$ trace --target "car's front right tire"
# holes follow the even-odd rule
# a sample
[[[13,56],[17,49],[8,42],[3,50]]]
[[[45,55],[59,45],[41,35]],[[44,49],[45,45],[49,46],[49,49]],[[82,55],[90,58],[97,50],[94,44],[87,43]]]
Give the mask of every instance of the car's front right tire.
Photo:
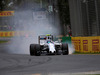
[[[31,56],[35,55],[36,51],[36,45],[35,44],[31,44],[30,47],[30,54]]]
[[[34,56],[40,56],[41,52],[40,49],[40,45],[38,44],[31,44],[30,47],[30,55],[32,56],[36,55]]]

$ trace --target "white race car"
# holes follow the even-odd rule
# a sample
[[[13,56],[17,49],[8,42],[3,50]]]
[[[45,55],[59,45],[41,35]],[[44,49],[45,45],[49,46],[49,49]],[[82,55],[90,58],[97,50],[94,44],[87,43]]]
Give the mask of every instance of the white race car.
[[[31,56],[36,55],[34,56],[39,56],[45,52],[45,53],[49,54],[60,55],[58,54],[68,55],[69,53],[68,44],[67,43],[63,43],[55,41],[54,43],[53,39],[53,35],[40,35],[38,38],[38,40],[39,44],[31,44],[30,47],[30,54]]]

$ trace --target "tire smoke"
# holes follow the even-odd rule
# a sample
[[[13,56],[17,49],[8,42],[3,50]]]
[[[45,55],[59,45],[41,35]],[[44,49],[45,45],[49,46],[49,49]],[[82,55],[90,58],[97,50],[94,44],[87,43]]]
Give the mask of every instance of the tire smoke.
[[[74,46],[73,45],[68,43],[69,50],[69,54],[73,54],[75,51]]]

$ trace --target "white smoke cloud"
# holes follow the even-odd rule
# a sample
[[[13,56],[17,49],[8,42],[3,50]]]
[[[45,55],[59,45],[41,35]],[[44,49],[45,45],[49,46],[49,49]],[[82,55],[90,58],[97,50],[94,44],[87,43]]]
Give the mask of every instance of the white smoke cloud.
[[[49,21],[44,19],[45,20],[40,21],[39,20],[36,24],[34,20],[33,22],[31,17],[30,19],[25,20],[27,19],[19,19],[18,24],[21,24],[21,26],[17,27],[15,31],[18,31],[22,29],[22,31],[25,31],[25,34],[24,36],[17,36],[16,38],[16,36],[12,39],[10,45],[9,43],[8,51],[9,53],[22,54],[29,54],[29,50],[30,44],[34,44],[32,43],[37,44],[38,42],[38,36],[41,35],[51,34],[55,36],[58,35],[60,35],[60,32],[62,31],[58,30],[62,27],[58,26],[57,27],[52,24],[49,23]],[[31,12],[27,11],[27,12],[23,13],[25,12],[20,13],[22,12],[19,13],[18,11],[18,14],[23,14],[28,13],[28,14]],[[29,35],[27,36],[29,37],[25,37],[25,35]],[[24,15],[24,18],[27,18],[27,16],[25,17]]]
[[[47,12],[47,8],[45,12],[38,12],[35,14],[34,15],[35,10],[32,8],[37,8],[35,9],[39,8],[39,3],[31,3],[33,2],[28,3],[30,5],[28,8],[27,3],[27,1],[24,5],[24,1],[21,5],[20,3],[20,6],[16,6],[18,9],[17,8],[14,14],[13,21],[16,29],[14,30],[17,31],[25,31],[25,34],[22,38],[22,36],[17,36],[16,38],[16,36],[11,40],[11,44],[10,42],[8,46],[8,51],[9,53],[24,54],[29,54],[29,50],[30,44],[35,43],[33,44],[37,44],[38,42],[38,36],[41,35],[51,34],[55,36],[54,37],[61,34],[62,30],[61,32],[61,27],[59,23],[60,22],[56,20],[56,18],[58,19],[58,17],[55,17],[54,19],[54,17],[52,13],[51,16],[49,12]],[[51,20],[56,23],[53,24],[53,22],[52,24],[50,20]],[[9,5],[14,4],[12,2],[8,5],[11,6]],[[41,13],[45,13],[47,14],[41,15],[41,14]],[[26,35],[28,35],[27,39],[25,36]],[[42,19],[41,18],[42,15]],[[55,19],[55,21],[53,20]],[[37,14],[39,15],[36,15]]]
[[[69,53],[69,54],[73,54],[75,51],[74,46],[73,45],[68,43]]]

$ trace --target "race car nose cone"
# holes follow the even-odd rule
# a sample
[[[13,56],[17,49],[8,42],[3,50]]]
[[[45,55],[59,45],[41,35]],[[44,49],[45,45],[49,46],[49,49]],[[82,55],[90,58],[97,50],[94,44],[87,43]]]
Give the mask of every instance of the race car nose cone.
[[[48,45],[49,47],[49,49],[53,54],[55,50],[55,47],[53,43],[49,43]]]

